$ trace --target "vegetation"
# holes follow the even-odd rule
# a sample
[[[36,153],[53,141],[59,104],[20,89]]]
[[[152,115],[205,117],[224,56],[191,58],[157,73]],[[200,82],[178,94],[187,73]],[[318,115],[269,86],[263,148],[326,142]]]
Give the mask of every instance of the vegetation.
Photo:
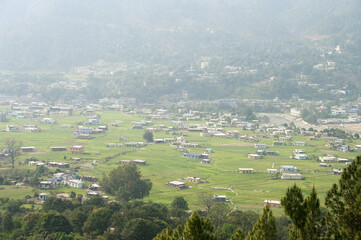
[[[134,199],[141,199],[149,195],[149,193],[152,187],[152,182],[148,179],[141,179],[140,171],[138,170],[136,165],[126,164],[127,165],[120,166],[116,169],[110,172],[108,176],[104,175],[102,180],[100,184],[105,192],[112,195],[116,196],[121,199],[128,201]]]
[[[359,219],[359,212],[355,211],[359,204],[360,193],[358,191],[359,177],[361,166],[361,157],[358,157],[342,174],[338,185],[334,185],[328,192],[326,200],[327,214],[322,213],[315,187],[304,200],[299,187],[295,185],[289,188],[281,202],[285,212],[292,220],[294,228],[291,228],[289,221],[283,217],[274,217],[269,205],[264,206],[262,215],[255,214],[255,221],[247,225],[250,215],[238,210],[229,211],[224,203],[217,203],[212,206],[205,219],[195,210],[190,218],[186,215],[184,227],[175,220],[173,213],[174,209],[185,212],[188,208],[188,203],[181,197],[175,198],[171,205],[171,212],[166,206],[161,204],[136,200],[130,201],[107,201],[101,197],[93,197],[81,203],[78,197],[68,200],[62,200],[51,197],[47,198],[42,207],[42,211],[26,210],[15,206],[13,200],[1,199],[1,208],[6,210],[1,212],[1,239],[17,239],[22,235],[24,240],[37,238],[46,239],[103,239],[153,239],[157,240],[182,239],[192,240],[201,239],[237,240],[241,239],[285,239],[285,234],[290,233],[290,239],[358,239],[361,232],[357,223],[352,224],[354,219]],[[279,236],[280,230],[284,235]],[[246,238],[243,233],[248,233]],[[281,229],[290,229],[285,231]]]

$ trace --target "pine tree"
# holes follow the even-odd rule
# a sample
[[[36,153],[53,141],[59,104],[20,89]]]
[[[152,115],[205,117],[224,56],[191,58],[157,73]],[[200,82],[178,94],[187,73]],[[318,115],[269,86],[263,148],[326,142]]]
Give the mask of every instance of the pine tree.
[[[155,240],[182,240],[183,238],[182,229],[179,227],[178,229],[174,230],[170,227],[169,226],[165,229],[154,238],[152,239]]]
[[[338,185],[334,184],[332,188],[328,191],[326,199],[326,206],[330,208],[334,223],[338,224],[337,225],[337,231],[333,233],[334,237],[340,235],[341,238],[346,240],[361,239],[361,169],[361,156],[358,156],[355,161],[344,170],[339,181]]]
[[[189,240],[215,240],[216,238],[214,234],[213,233],[213,226],[208,217],[206,220],[205,220],[196,213],[193,213],[192,217],[187,220],[184,231],[183,236],[184,234],[184,239]]]
[[[297,240],[298,231],[303,231],[305,223],[305,217],[306,211],[305,209],[303,197],[301,189],[296,186],[296,184],[292,187],[288,188],[285,196],[281,200],[281,204],[284,208],[285,213],[290,217],[293,223],[294,227],[294,231],[293,236],[294,240]]]
[[[307,212],[306,217],[305,226],[302,234],[304,239],[312,240],[319,239],[321,235],[322,225],[322,219],[320,206],[320,202],[317,196],[317,195],[316,191],[314,186],[309,196],[306,199],[304,204]]]
[[[245,237],[241,228],[238,228],[234,234],[233,234],[229,240],[244,240],[245,238]]]
[[[276,226],[275,223],[275,219],[270,208],[268,204],[267,204],[263,210],[263,213],[261,217],[253,228],[249,233],[247,237],[247,240],[275,240],[277,236]]]

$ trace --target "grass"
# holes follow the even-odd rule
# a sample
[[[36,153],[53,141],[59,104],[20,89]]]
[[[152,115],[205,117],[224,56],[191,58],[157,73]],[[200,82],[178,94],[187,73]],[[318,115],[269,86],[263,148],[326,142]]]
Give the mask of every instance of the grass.
[[[202,148],[189,149],[190,152],[203,152],[205,148],[212,148],[214,153],[210,154],[211,160],[211,165],[199,164],[200,160],[183,158],[183,153],[177,151],[175,147],[168,144],[149,144],[141,149],[123,148],[106,148],[107,143],[118,142],[119,136],[125,136],[128,141],[144,141],[142,137],[144,129],[137,130],[132,128],[131,122],[143,119],[142,116],[129,116],[119,112],[103,111],[101,120],[102,124],[108,124],[110,130],[104,134],[97,134],[93,140],[81,140],[73,138],[71,134],[75,129],[77,123],[86,120],[86,116],[80,116],[79,112],[75,112],[75,116],[56,118],[58,125],[46,125],[37,123],[42,132],[37,133],[17,133],[0,132],[1,139],[12,138],[22,141],[22,146],[34,146],[38,149],[38,153],[23,154],[17,158],[19,162],[31,157],[45,161],[54,161],[69,162],[72,168],[78,168],[79,175],[91,175],[100,178],[105,174],[120,165],[120,161],[126,159],[145,159],[148,165],[139,167],[144,178],[150,178],[154,186],[146,200],[168,204],[177,196],[183,196],[188,202],[191,209],[203,208],[198,196],[204,192],[212,194],[225,195],[233,201],[237,208],[261,211],[264,199],[280,200],[285,193],[287,188],[295,183],[302,188],[305,194],[309,193],[312,187],[315,186],[323,204],[327,190],[338,181],[339,176],[329,174],[330,168],[321,168],[316,160],[295,160],[289,158],[295,148],[303,148],[308,156],[319,156],[328,153],[351,159],[355,158],[358,153],[346,153],[328,150],[323,139],[315,141],[308,141],[306,136],[293,136],[292,141],[307,141],[310,146],[302,147],[292,146],[290,141],[287,146],[272,146],[274,139],[270,138],[262,138],[259,142],[267,144],[268,149],[279,151],[278,155],[265,157],[259,160],[248,159],[247,155],[256,151],[252,143],[245,143],[235,139],[222,139],[202,137],[197,133],[186,133],[188,141],[201,144]],[[295,165],[305,177],[304,181],[271,180],[274,176],[263,173],[267,168],[271,168],[273,164],[277,169],[282,165]],[[207,180],[207,183],[197,184],[187,184],[193,187],[185,190],[179,190],[166,186],[167,182],[183,178],[188,176],[194,176]],[[22,199],[25,195],[33,195],[33,190],[29,187],[1,186],[0,196]],[[85,145],[85,154],[77,155],[66,152],[50,152],[50,146],[70,146],[76,144]],[[27,120],[10,118],[9,122],[0,124],[0,129],[4,129],[7,124],[18,125],[33,123]],[[256,173],[252,174],[236,174],[237,168],[246,167],[254,168]],[[56,191],[86,193],[85,189],[61,188]],[[154,138],[173,137],[163,132],[154,132]],[[113,156],[121,152],[128,153],[104,162],[105,157]],[[233,191],[217,190],[211,189],[211,187],[231,187]],[[59,126],[66,123],[74,125],[73,129],[64,129]],[[154,125],[163,124],[170,126],[170,121],[153,121]],[[83,158],[80,162],[74,162],[70,160],[71,156]],[[118,127],[113,127],[109,125],[117,120],[122,120]],[[242,134],[256,135],[256,133],[236,129]],[[92,166],[94,159],[98,164],[91,168],[80,168],[85,165]],[[332,168],[342,168],[346,165],[335,163]],[[353,146],[360,143],[360,141],[350,141],[349,145]],[[17,168],[35,168],[21,165]]]

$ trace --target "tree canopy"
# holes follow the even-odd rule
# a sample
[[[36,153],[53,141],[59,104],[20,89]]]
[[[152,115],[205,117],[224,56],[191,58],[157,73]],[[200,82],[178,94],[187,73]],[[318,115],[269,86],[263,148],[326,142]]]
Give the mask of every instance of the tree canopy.
[[[134,199],[141,199],[149,195],[149,193],[152,187],[152,182],[148,179],[142,179],[140,172],[137,168],[137,166],[132,164],[126,164],[115,169],[111,171],[108,175],[104,175],[102,180],[100,182],[102,189],[107,193],[118,197],[127,201]]]

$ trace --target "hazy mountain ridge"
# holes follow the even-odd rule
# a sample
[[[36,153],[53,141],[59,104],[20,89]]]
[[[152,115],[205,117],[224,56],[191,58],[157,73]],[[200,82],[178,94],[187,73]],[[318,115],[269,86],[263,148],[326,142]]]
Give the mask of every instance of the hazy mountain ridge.
[[[80,0],[76,1],[44,0],[18,2],[3,0],[0,4],[0,63],[2,69],[59,69],[87,64],[102,59],[116,61],[167,62],[174,56],[188,60],[193,60],[203,55],[212,56],[227,55],[227,51],[235,52],[223,46],[225,42],[237,44],[242,41],[245,45],[265,41],[278,41],[298,39],[311,35],[325,35],[334,37],[355,35],[360,32],[361,26],[358,14],[361,9],[361,3],[356,0],[341,1],[335,0],[303,1],[299,0],[255,1],[235,1],[221,0],[201,1],[189,0],[180,2],[160,0],[150,2],[142,0],[132,1],[121,1],[110,0],[106,2],[95,0],[90,1]],[[247,54],[247,46],[245,50],[239,54]]]

